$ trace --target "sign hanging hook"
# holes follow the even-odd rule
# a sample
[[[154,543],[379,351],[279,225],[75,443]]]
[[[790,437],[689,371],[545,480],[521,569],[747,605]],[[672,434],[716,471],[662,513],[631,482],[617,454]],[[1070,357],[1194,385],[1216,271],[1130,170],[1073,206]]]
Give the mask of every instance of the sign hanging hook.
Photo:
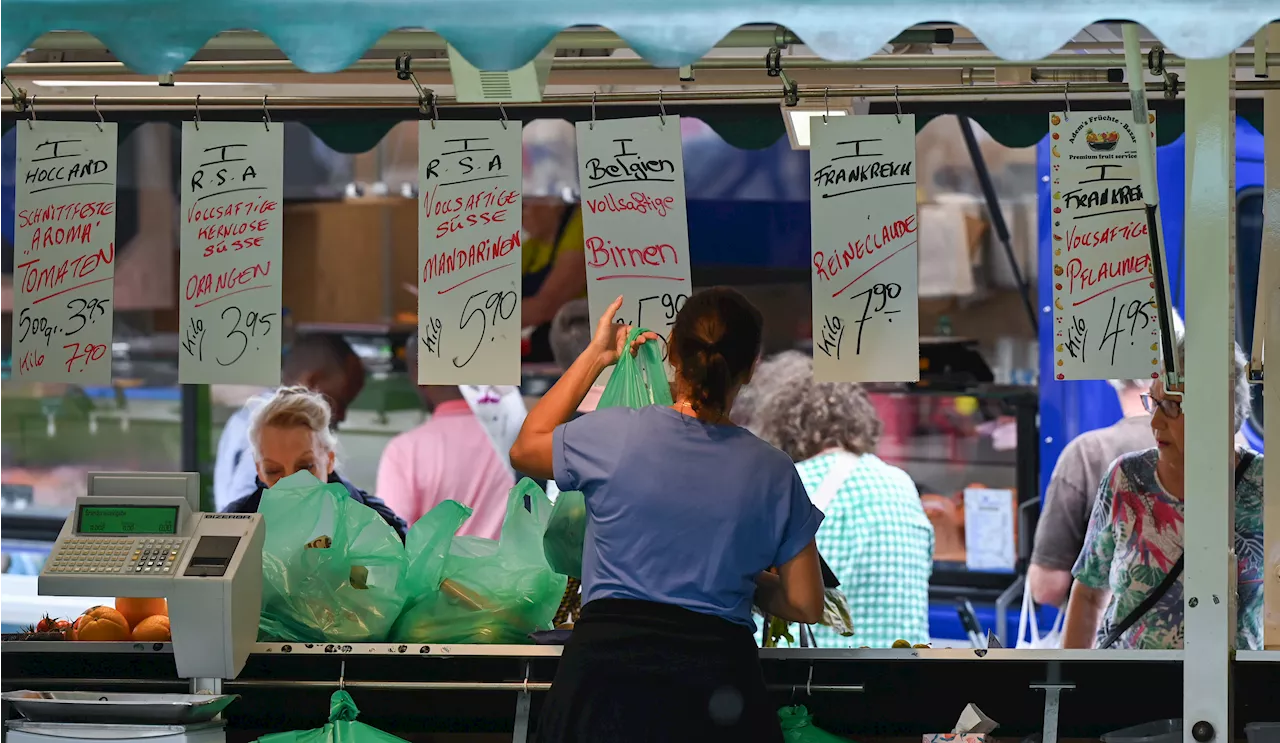
[[[97,105],[98,94],[94,94],[92,101],[92,106],[94,113],[98,116],[98,121],[96,124],[97,128],[100,133],[104,131],[102,126],[105,120]]]
[[[338,682],[339,690],[345,690],[345,673],[346,661],[342,660],[340,666],[340,674]]]
[[[657,99],[659,110],[660,125],[665,127],[665,120],[666,112],[663,100],[663,93],[662,89],[659,89]]]
[[[37,96],[33,94],[27,104],[28,111],[31,117],[27,120],[28,128],[33,129],[33,123],[37,118],[35,107],[35,103]]]
[[[267,105],[267,100],[268,96],[264,94],[262,104],[263,120],[264,126],[269,133],[270,130],[270,125],[272,122]]]
[[[896,110],[895,114],[897,123],[901,124],[902,120],[902,108],[899,93],[899,88],[896,84],[894,87],[894,98]]]
[[[508,127],[508,118],[505,109],[501,103],[499,103],[498,106],[501,118],[500,120],[503,129],[506,130]]]
[[[1070,81],[1066,81],[1064,84],[1064,121],[1069,121],[1071,110],[1069,96],[1069,89]]]
[[[200,110],[199,108],[201,96],[198,93],[195,97],[194,106],[194,125],[196,130],[199,131],[201,120]]]
[[[596,119],[596,103],[597,93],[593,90],[591,97],[591,117],[589,125],[589,130],[593,130]]]
[[[829,111],[829,88],[824,87],[824,104],[823,121],[824,125],[828,123]]]

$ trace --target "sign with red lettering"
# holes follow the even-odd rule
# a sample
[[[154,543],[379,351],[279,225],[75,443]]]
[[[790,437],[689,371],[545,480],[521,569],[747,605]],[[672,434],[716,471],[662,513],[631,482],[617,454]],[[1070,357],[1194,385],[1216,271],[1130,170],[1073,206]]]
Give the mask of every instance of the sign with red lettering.
[[[814,118],[811,128],[812,313],[815,380],[827,382],[884,382],[919,380],[918,265],[915,148],[915,124],[913,115],[862,115],[830,118],[826,123]]]
[[[111,380],[117,165],[117,126],[113,123],[40,121],[18,125],[15,200],[12,351],[13,374],[17,380],[109,384]]]
[[[419,183],[420,187],[418,304],[419,384],[518,385],[520,380],[522,250],[522,124],[505,121],[423,121],[419,127]]]
[[[281,343],[281,289],[283,153],[283,124],[187,121],[183,124],[181,191],[181,253],[179,378],[182,383],[275,385],[280,383]]]
[[[617,323],[651,329],[664,337],[692,291],[680,121],[676,116],[578,122],[576,127],[590,312],[597,319],[620,294],[625,301],[615,317]]]
[[[1071,112],[1050,114],[1053,259],[1054,348],[1054,379],[1140,379],[1157,377],[1160,368],[1159,335],[1148,227],[1138,163],[1138,131],[1131,126],[1131,113]],[[1149,113],[1151,137],[1155,137],[1155,115]]]

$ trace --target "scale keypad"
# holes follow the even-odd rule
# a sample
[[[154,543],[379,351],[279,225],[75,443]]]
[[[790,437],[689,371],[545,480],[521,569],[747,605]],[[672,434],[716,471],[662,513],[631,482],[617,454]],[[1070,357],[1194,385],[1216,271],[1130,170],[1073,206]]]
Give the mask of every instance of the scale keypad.
[[[112,538],[95,537],[66,539],[45,568],[46,573],[113,574],[173,574],[187,540],[182,538],[162,537],[138,539],[134,538]]]

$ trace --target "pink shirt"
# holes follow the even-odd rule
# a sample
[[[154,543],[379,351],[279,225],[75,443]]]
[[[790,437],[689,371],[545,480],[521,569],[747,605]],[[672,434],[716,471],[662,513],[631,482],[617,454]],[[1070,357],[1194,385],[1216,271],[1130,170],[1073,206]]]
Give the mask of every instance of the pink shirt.
[[[514,478],[505,462],[497,456],[489,437],[464,400],[441,403],[428,421],[394,438],[387,444],[380,461],[375,494],[411,525],[443,500],[455,500],[473,509],[473,513],[457,534],[499,539],[509,493],[514,485]]]

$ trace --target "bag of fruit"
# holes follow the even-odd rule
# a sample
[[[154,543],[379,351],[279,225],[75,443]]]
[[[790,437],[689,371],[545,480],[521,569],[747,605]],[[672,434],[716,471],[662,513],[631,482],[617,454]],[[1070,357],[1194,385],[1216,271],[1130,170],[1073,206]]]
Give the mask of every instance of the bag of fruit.
[[[391,642],[516,644],[528,642],[529,633],[549,629],[566,585],[566,578],[553,570],[543,554],[542,537],[552,504],[538,485],[526,478],[512,488],[499,541],[454,534],[472,511],[453,500],[436,506],[410,529],[406,543],[410,559],[408,585],[412,597],[391,632]]]
[[[658,343],[649,342],[641,346],[635,356],[624,353],[616,365],[599,401],[598,408],[623,407],[640,408],[652,405],[672,405],[673,401]],[[548,561],[557,572],[573,578],[581,578],[583,549],[587,518],[585,501],[582,493],[574,491],[559,494],[551,513],[543,540],[543,548]],[[641,334],[649,331],[638,327],[632,330],[628,337],[627,348]]]
[[[260,618],[260,638],[265,641],[320,642],[383,642],[405,602],[404,583],[408,557],[398,535],[377,512],[351,499],[342,484],[325,484],[306,471],[289,476],[264,492],[259,508],[267,527],[263,550],[263,605]]]

